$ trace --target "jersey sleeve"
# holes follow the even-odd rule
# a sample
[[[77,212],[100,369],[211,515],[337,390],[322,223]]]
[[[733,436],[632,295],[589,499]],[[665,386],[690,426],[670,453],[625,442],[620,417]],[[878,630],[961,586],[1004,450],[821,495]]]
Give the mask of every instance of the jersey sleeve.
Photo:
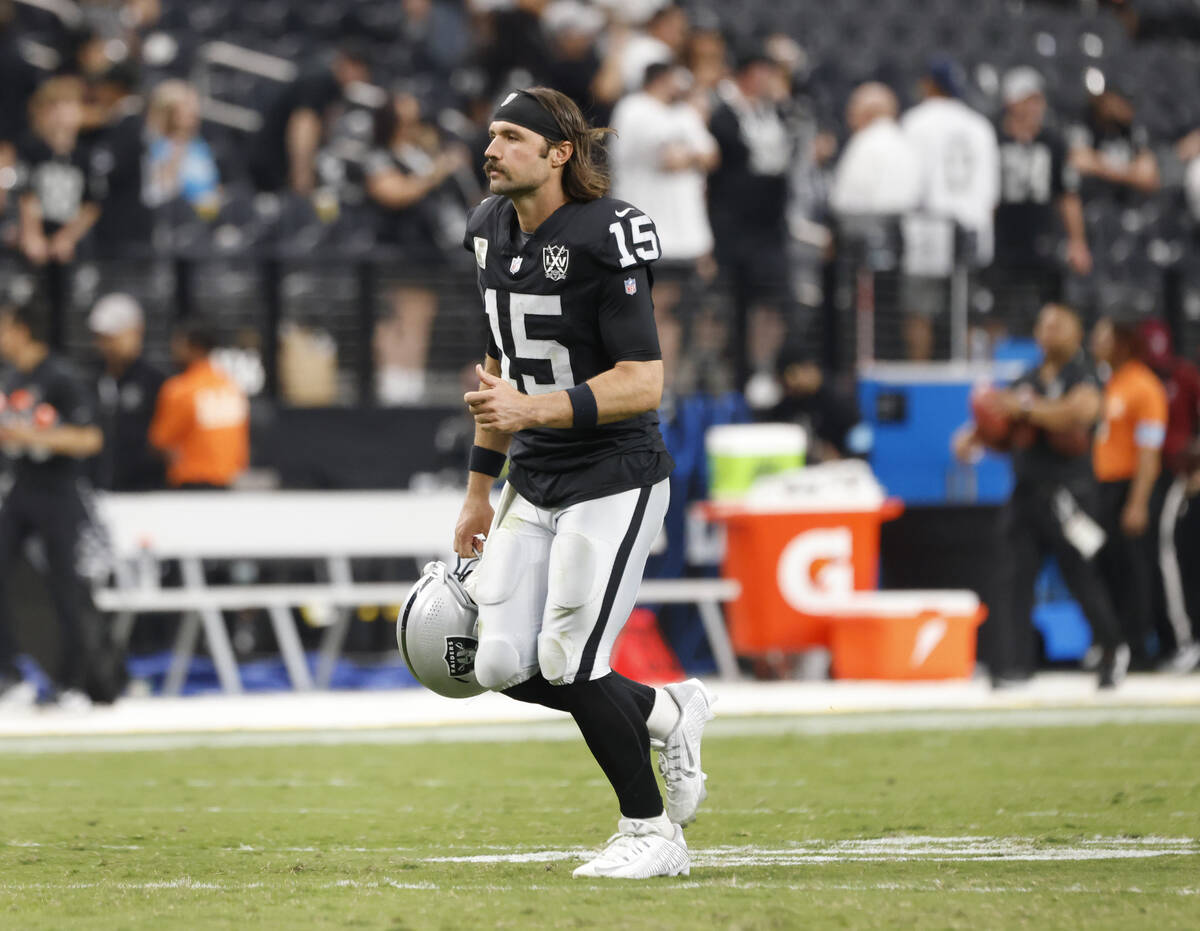
[[[613,362],[630,361],[653,361],[662,359],[651,299],[651,281],[648,269],[639,267],[605,276],[600,285],[599,308],[599,327],[602,342],[606,352]]]
[[[598,226],[595,232],[597,238],[593,246],[593,253],[597,262],[603,269],[620,272],[647,266],[661,256],[661,246],[654,221],[637,207],[616,200],[596,205]]]

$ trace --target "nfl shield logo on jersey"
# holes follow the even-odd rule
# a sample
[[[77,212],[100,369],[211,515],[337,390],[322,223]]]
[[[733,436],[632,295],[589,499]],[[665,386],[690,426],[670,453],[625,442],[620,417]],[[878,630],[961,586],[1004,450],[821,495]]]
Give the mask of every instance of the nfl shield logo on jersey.
[[[634,295],[637,291],[637,283],[635,278],[631,277],[624,280],[625,293],[628,295]]]
[[[543,247],[543,263],[545,276],[552,281],[560,281],[565,279],[567,272],[569,257],[569,251],[566,246],[558,244],[552,244]]]
[[[522,261],[522,256],[516,256],[511,260],[510,267],[510,274],[516,275],[521,267]]]

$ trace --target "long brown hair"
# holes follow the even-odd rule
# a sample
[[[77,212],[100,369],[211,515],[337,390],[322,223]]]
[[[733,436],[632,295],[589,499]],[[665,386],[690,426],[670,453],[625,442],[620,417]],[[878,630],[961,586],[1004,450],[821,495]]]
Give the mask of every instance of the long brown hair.
[[[612,130],[606,127],[591,127],[575,102],[564,94],[551,88],[538,86],[526,90],[554,117],[566,140],[573,144],[573,154],[564,166],[562,184],[564,193],[570,201],[590,201],[606,195],[611,187],[608,167],[604,164],[603,141]]]

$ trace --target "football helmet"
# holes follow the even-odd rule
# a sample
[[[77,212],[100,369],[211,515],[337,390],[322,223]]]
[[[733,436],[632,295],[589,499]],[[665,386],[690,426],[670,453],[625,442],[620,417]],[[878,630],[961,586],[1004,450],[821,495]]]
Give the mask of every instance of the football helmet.
[[[422,575],[409,594],[397,622],[397,643],[402,656],[417,681],[427,688],[446,697],[467,698],[486,691],[477,681],[474,670],[475,658],[478,643],[476,632],[478,608],[462,584],[478,560],[471,560],[452,571],[441,561],[430,562],[424,568]]]

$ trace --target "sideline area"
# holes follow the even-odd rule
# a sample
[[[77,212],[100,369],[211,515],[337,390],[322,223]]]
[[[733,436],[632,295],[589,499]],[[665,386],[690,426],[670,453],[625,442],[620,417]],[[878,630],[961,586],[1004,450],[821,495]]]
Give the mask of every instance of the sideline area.
[[[419,688],[381,691],[323,692],[128,698],[114,705],[83,712],[44,708],[0,710],[0,753],[176,745],[201,745],[513,739],[514,733],[533,739],[554,739],[574,734],[569,722],[556,712],[491,694],[451,701]],[[1021,688],[993,692],[984,680],[949,682],[710,682],[718,701],[713,733],[811,733],[877,730],[1085,724],[1122,720],[1183,719],[1200,721],[1200,676],[1133,675],[1115,692],[1098,692],[1092,675],[1047,672]],[[169,739],[120,741],[121,738],[160,737]]]

